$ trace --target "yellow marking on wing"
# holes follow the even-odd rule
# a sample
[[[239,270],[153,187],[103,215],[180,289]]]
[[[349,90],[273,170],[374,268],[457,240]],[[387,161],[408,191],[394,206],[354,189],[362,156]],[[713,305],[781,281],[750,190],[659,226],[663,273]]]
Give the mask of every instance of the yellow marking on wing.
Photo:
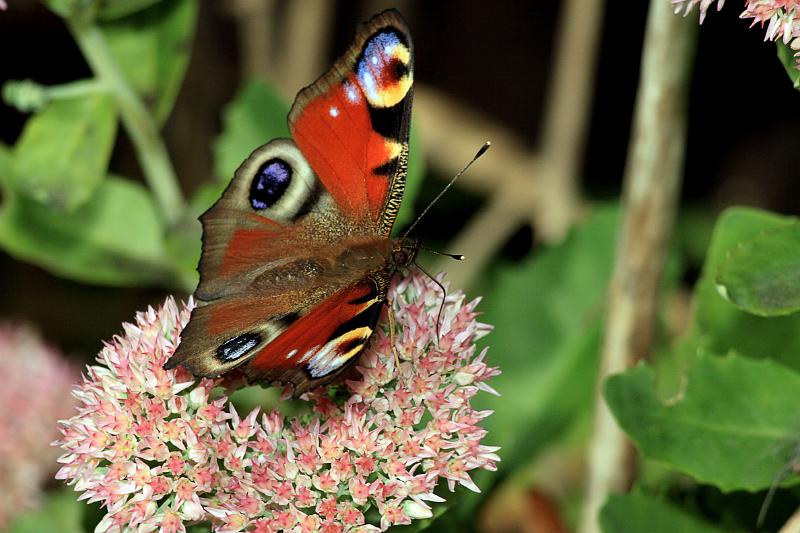
[[[401,154],[403,150],[403,144],[390,139],[385,139],[385,147],[388,153],[385,160],[388,161],[397,157]]]
[[[337,344],[349,342],[355,340],[365,340],[371,336],[373,329],[367,326],[354,329],[342,335],[335,340]],[[346,361],[358,353],[363,347],[363,343],[354,347],[347,352],[338,356],[337,360],[342,361]]]

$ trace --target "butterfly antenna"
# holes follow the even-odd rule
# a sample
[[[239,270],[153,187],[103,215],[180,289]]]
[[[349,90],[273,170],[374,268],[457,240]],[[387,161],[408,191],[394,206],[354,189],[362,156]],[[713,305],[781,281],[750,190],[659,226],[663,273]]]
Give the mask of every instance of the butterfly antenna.
[[[475,155],[450,181],[442,190],[427,206],[423,211],[416,219],[408,229],[404,232],[403,237],[407,237],[429,210],[449,189],[466,170],[491,147],[491,141],[486,141],[483,146],[479,149]]]
[[[465,256],[461,254],[456,254],[438,251],[423,246],[419,246],[419,249],[432,253],[436,255],[445,256],[458,261],[461,261],[465,259]]]
[[[444,305],[446,301],[447,293],[445,286],[440,282],[418,263],[414,262],[413,264],[422,272],[436,284],[442,291],[443,295],[439,310],[437,317],[436,327],[437,339],[437,349],[438,347],[438,341],[441,336],[440,331],[440,324]],[[441,254],[444,255],[452,255],[450,254]]]

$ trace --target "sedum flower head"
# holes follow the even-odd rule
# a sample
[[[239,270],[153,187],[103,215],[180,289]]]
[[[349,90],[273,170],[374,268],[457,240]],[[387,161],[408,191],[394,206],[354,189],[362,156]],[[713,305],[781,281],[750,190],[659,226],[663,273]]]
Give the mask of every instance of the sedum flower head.
[[[39,336],[28,328],[9,325],[0,325],[0,375],[3,379],[3,384],[0,388],[0,530],[4,530],[16,514],[32,507],[38,502],[43,482],[56,468],[57,451],[48,445],[57,436],[56,421],[71,413],[70,388],[77,375],[59,353],[44,344]]]
[[[699,6],[700,17],[701,24],[704,20],[708,10],[712,4],[717,4],[717,10],[722,9],[725,0],[671,0],[676,14],[682,12],[685,16],[692,12],[694,8]]]
[[[445,501],[434,490],[441,480],[451,491],[458,485],[478,491],[469,473],[476,469],[495,469],[497,449],[480,443],[487,432],[477,424],[491,412],[475,410],[469,402],[481,390],[494,393],[486,381],[499,372],[485,363],[485,350],[478,352],[474,343],[491,329],[476,321],[475,301],[467,303],[461,293],[447,295],[437,344],[436,323],[441,294],[433,282],[416,274],[396,283],[390,292],[398,327],[394,342],[401,361],[397,369],[389,335],[379,329],[346,385],[347,399],[337,401],[324,387],[305,394],[310,410],[297,417],[256,410],[242,417],[226,397],[213,394],[223,379],[195,379],[183,369],[166,371],[162,367],[176,348],[193,303],[181,307],[169,298],[160,309],[138,314],[135,324],[124,324],[124,334],[105,346],[75,394],[80,403],[77,415],[61,423],[62,438],[56,443],[65,450],[57,477],[73,485],[84,500],[101,502],[107,512],[96,531],[184,531],[187,523],[210,521],[215,532],[255,531],[377,531],[431,516],[430,502]]]
[[[744,11],[739,17],[746,19],[752,19],[752,24],[760,23],[762,27],[767,26],[765,38],[773,41],[782,40],[784,44],[790,44],[794,50],[800,49],[800,0],[748,0]]]
[[[759,23],[762,27],[766,26],[765,40],[780,41],[789,45],[800,56],[800,0],[745,0],[745,10],[740,14],[740,18],[752,20],[752,25]],[[712,4],[716,3],[718,11],[723,7],[724,0],[672,0],[676,13],[681,12],[687,14],[699,6],[701,24],[708,10]]]

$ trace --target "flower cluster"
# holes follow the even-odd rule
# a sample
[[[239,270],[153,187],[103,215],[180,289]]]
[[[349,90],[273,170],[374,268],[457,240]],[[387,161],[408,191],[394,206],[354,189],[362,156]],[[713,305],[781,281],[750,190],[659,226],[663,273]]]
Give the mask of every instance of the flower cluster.
[[[377,531],[432,515],[429,503],[444,501],[435,490],[441,480],[453,491],[457,484],[478,491],[469,474],[476,468],[495,469],[498,449],[480,444],[486,432],[477,423],[491,413],[472,409],[471,399],[479,390],[494,392],[485,381],[499,372],[484,363],[485,351],[477,351],[474,342],[490,330],[476,321],[475,301],[466,304],[462,293],[448,294],[437,333],[437,315],[442,295],[431,280],[414,275],[395,283],[390,293],[398,329],[393,341],[399,357],[398,369],[389,334],[379,329],[360,361],[340,400],[323,387],[304,395],[310,411],[292,418],[275,411],[260,414],[258,409],[242,417],[225,396],[215,396],[223,380],[194,379],[182,369],[166,371],[162,367],[175,349],[191,309],[168,299],[162,308],[137,315],[136,324],[124,324],[125,334],[105,346],[75,394],[80,402],[77,415],[61,424],[62,467],[56,477],[74,485],[83,500],[102,502],[107,512],[95,531],[184,531],[187,523],[210,521],[215,532],[255,531]]]
[[[796,52],[796,55],[800,55],[800,0],[745,0],[745,8],[739,17],[745,19],[751,19],[754,26],[757,22],[762,26],[767,25],[765,39],[774,41],[781,40],[784,44],[788,44]],[[711,5],[716,2],[718,10],[722,8],[725,0],[672,0],[676,13],[681,12],[687,14],[699,5],[701,24]]]
[[[77,374],[57,352],[44,344],[37,334],[25,327],[2,325],[0,329],[0,374],[4,382],[0,390],[0,530],[4,530],[16,514],[32,507],[38,502],[43,482],[56,468],[57,451],[48,445],[57,436],[56,425],[57,420],[69,415],[72,410],[70,399],[70,390]]]

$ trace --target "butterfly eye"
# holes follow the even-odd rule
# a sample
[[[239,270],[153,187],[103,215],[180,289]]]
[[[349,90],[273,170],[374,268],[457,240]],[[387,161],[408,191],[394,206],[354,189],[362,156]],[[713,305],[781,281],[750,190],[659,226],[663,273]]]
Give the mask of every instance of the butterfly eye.
[[[262,210],[272,206],[280,199],[287,189],[292,177],[292,169],[285,161],[276,158],[268,161],[259,167],[255,177],[252,182],[249,197],[252,207],[257,210]]]

